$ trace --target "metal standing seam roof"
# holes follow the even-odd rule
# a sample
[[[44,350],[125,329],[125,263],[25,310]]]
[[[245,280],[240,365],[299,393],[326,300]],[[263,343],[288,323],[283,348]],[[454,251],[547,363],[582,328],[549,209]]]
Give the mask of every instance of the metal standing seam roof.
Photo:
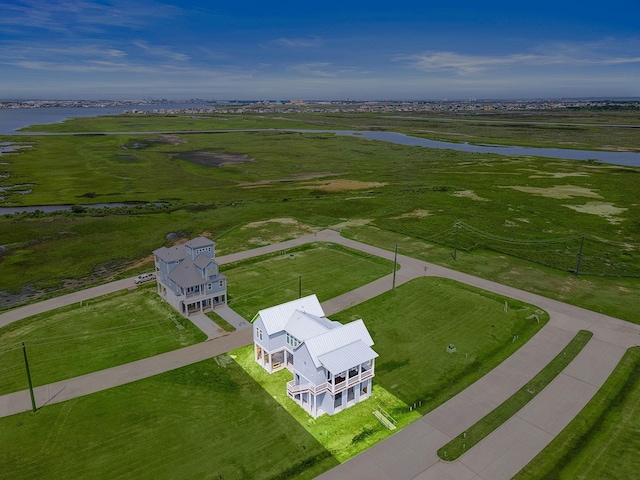
[[[349,344],[318,357],[319,362],[332,374],[337,374],[346,371],[379,356],[378,354],[361,340]]]
[[[326,333],[310,338],[304,342],[308,350],[316,368],[319,368],[322,364],[319,357],[361,340],[367,347],[371,347],[374,343],[362,320],[358,320],[328,331]]]
[[[314,315],[320,317],[324,317],[324,312],[315,294],[279,305],[258,311],[258,313],[263,322],[267,334],[271,335],[278,332],[283,331],[285,326],[296,310]]]
[[[330,330],[341,326],[340,322],[335,322],[323,317],[319,317],[311,314],[296,310],[284,327],[284,330],[298,340],[303,342],[310,338],[320,335]]]

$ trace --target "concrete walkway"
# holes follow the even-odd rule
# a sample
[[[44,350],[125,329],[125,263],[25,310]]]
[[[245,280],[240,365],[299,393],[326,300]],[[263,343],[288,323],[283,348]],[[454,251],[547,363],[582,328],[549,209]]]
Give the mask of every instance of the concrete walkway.
[[[213,313],[220,317],[232,325],[238,330],[246,329],[251,327],[251,323],[245,319],[227,305],[221,305],[214,309]]]
[[[226,335],[225,331],[205,314],[200,312],[196,312],[190,314],[187,318],[189,321],[206,335],[207,335],[207,341]]]
[[[546,310],[551,318],[547,325],[502,364],[455,397],[396,434],[343,464],[322,475],[321,479],[508,479],[528,463],[583,407],[611,373],[627,348],[640,344],[640,326],[510,287],[398,254],[401,269],[396,273],[395,286],[425,275],[452,279],[535,305]],[[196,362],[251,343],[253,330],[245,328],[232,334],[169,353],[35,389],[38,405],[62,401],[133,381]],[[511,419],[455,462],[442,462],[436,455],[437,449],[464,431],[505,400],[538,373],[571,339],[581,329],[591,330],[595,335],[586,347],[552,383]],[[312,241],[332,242],[392,260],[395,253],[340,237],[337,232],[326,230],[282,243],[217,258],[221,264],[285,250]],[[372,298],[393,288],[392,274],[321,304],[328,315]],[[0,417],[31,409],[27,390],[0,397]],[[230,323],[243,321],[226,310],[215,310]],[[71,303],[80,301],[82,291],[47,303],[51,306],[73,296]],[[21,312],[0,315],[0,326],[10,318],[19,319]],[[17,310],[39,313],[40,303]],[[120,288],[128,288],[127,281],[122,281]],[[87,289],[88,295],[95,295],[94,289]]]

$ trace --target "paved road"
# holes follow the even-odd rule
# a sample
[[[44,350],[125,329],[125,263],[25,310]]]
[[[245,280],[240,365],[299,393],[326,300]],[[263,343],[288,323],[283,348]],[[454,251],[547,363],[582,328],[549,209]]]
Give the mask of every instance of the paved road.
[[[591,398],[609,375],[627,348],[640,344],[640,326],[503,285],[404,256],[398,255],[400,269],[396,274],[396,286],[421,276],[445,277],[539,306],[547,311],[551,318],[547,325],[512,356],[473,385],[408,427],[320,477],[326,479],[501,479],[511,478],[554,438]],[[252,329],[246,328],[229,335],[169,353],[35,389],[39,405],[62,401],[133,381],[203,360],[250,343]],[[511,419],[455,462],[442,462],[436,455],[437,449],[464,431],[520,388],[541,370],[570,340],[580,328],[590,330],[595,334],[587,346],[551,384]],[[217,258],[222,264],[283,250],[314,241],[334,242],[392,260],[395,253],[340,237],[337,232],[326,230],[299,239]],[[323,303],[324,310],[329,315],[388,291],[392,287],[393,275],[388,275],[369,284]],[[0,397],[0,417],[31,409],[27,391]],[[22,308],[18,314],[10,312],[14,321],[31,312],[80,301],[82,291],[70,295]],[[88,298],[102,294],[109,291],[109,285],[85,291]],[[110,286],[114,289],[131,287],[126,280]],[[0,318],[0,325],[7,321],[4,313]]]

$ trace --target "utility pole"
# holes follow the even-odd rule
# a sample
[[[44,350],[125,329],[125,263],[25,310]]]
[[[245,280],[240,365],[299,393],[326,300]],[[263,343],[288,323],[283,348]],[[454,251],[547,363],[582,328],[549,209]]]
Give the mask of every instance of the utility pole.
[[[395,291],[396,278],[397,262],[398,247],[396,243],[395,248],[394,262],[393,275],[393,291]]]
[[[299,297],[297,298],[301,298],[302,282],[302,275],[299,275],[299,280],[298,284],[299,288]]]
[[[35,413],[37,409],[36,408],[35,400],[32,383],[30,372],[27,355],[26,351],[26,347],[24,342],[22,342],[23,353],[25,362],[26,370],[28,381],[33,412]]]
[[[577,261],[576,273],[575,271],[575,274],[577,278],[579,275],[581,264],[582,257],[585,237],[583,233],[581,240],[580,248]]]
[[[454,250],[453,255],[454,262],[456,260],[458,243],[459,223],[460,222],[456,222],[454,226],[455,226],[456,230],[455,231]]]

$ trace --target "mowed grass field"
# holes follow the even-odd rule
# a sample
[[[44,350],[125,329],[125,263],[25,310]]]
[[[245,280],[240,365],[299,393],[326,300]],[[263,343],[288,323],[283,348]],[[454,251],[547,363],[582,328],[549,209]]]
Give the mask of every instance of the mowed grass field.
[[[0,480],[31,479],[165,479],[169,480],[190,478],[209,479],[310,479],[338,463],[298,422],[278,406],[277,402],[234,362],[223,356],[140,381],[44,408],[34,414],[30,412],[0,419]]]
[[[531,338],[548,321],[548,314],[532,306],[446,279],[426,277],[414,280],[378,297],[332,316],[333,320],[347,322],[362,318],[374,339],[374,349],[380,356],[376,361],[376,382],[409,405],[420,405],[419,412],[426,413],[453,396],[495,367]],[[455,346],[455,353],[446,352],[449,345]],[[526,318],[535,313],[540,321]],[[505,300],[508,304],[508,312],[504,312]]]
[[[393,272],[393,262],[359,252],[335,244],[313,243],[280,253],[223,266],[222,271],[228,278],[229,306],[249,321],[262,309],[315,293],[321,302],[325,301],[364,285]]]
[[[145,285],[130,291],[126,290],[47,312],[16,322],[0,329],[0,395],[25,389],[28,385],[21,343],[25,341],[34,386],[42,385],[142,359],[206,340],[206,336],[169,306],[156,294],[155,285]]]

